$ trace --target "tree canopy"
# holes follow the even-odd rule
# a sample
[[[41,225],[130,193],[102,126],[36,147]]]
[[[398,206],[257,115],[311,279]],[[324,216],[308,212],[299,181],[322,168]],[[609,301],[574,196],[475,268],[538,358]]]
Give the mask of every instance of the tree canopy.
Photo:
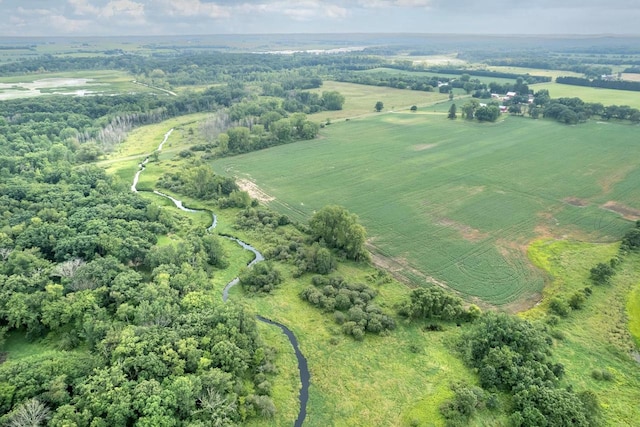
[[[365,248],[366,234],[364,227],[359,224],[357,216],[347,211],[344,207],[333,205],[327,206],[316,212],[310,220],[309,224],[313,237],[317,240],[321,240],[329,247],[334,248],[344,253],[347,259],[362,260],[367,258],[368,254]]]

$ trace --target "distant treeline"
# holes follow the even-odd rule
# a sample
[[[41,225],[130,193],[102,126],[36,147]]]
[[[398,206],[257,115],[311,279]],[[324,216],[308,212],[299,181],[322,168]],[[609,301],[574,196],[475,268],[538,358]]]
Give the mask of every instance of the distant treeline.
[[[533,58],[515,59],[510,58],[494,60],[486,60],[485,63],[496,66],[505,66],[531,68],[537,69],[570,71],[584,74],[590,77],[598,77],[602,75],[612,74],[612,69],[609,65],[595,65],[591,63],[583,63],[586,62],[596,62],[599,60],[591,59],[560,58],[534,57]],[[611,62],[602,60],[604,64],[609,64]]]
[[[637,67],[630,67],[623,70],[623,73],[640,73],[640,66],[635,66]]]
[[[305,68],[305,74],[308,75],[311,67],[323,72],[335,70],[362,70],[383,66],[384,60],[362,55],[319,55],[305,54],[281,55],[232,53],[190,53],[175,55],[156,55],[149,57],[134,55],[125,55],[105,57],[72,58],[47,55],[22,61],[0,65],[0,74],[5,75],[28,74],[36,73],[110,69],[126,71],[137,76],[142,76],[152,79],[162,80],[172,85],[196,85],[210,83],[248,81],[273,81],[274,72],[285,71],[289,72]]]
[[[375,86],[389,87],[401,89],[407,89],[430,92],[434,91],[434,87],[437,88],[439,82],[449,82],[450,78],[433,77],[405,74],[393,74],[381,72],[377,73],[364,73],[342,72],[333,76],[336,81]]]
[[[440,76],[426,76],[408,73],[404,74],[395,74],[383,72],[357,73],[359,72],[345,72],[332,76],[336,81],[360,84],[431,92],[437,88],[440,93],[448,93],[454,88],[463,89],[468,93],[474,92],[474,97],[481,98],[490,98],[492,93],[506,93],[510,91],[514,91],[520,94],[525,95],[529,93],[529,89],[524,78],[518,76],[516,82],[501,84],[494,82],[486,84],[477,79],[472,79],[469,74],[462,74],[460,78],[455,78]],[[441,83],[446,83],[446,85],[441,85]]]
[[[546,76],[536,76],[528,74],[522,74],[499,72],[487,70],[473,70],[463,69],[441,68],[437,68],[435,69],[430,69],[429,71],[438,73],[460,75],[467,74],[476,77],[489,77],[498,78],[515,79],[522,78],[530,84],[551,82],[551,78]]]
[[[555,82],[562,84],[602,88],[632,91],[640,91],[640,82],[628,81],[609,81],[596,79],[592,80],[584,78],[574,77],[558,77]]]

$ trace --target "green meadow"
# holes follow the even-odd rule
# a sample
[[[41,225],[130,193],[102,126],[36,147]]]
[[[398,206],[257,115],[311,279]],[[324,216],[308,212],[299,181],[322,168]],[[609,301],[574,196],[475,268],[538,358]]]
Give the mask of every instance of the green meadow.
[[[338,111],[326,111],[310,115],[311,119],[318,121],[327,119],[334,120],[370,115],[374,113],[374,107],[377,101],[383,102],[385,111],[394,110],[407,110],[413,105],[420,107],[429,106],[439,102],[448,100],[448,95],[435,92],[424,92],[384,87],[375,87],[358,84],[329,81],[325,81],[320,89],[309,90],[319,94],[325,91],[338,91],[346,98],[343,109]]]
[[[577,97],[586,102],[597,103],[601,103],[606,106],[611,105],[625,105],[636,108],[640,108],[640,96],[638,92],[609,89],[585,87],[571,85],[554,83],[542,83],[529,86],[536,92],[542,89],[547,89],[552,98],[570,97]],[[571,73],[561,74],[564,75],[570,75]]]
[[[602,242],[617,241],[631,225],[617,210],[633,219],[640,208],[640,169],[632,153],[637,153],[637,126],[593,123],[570,127],[548,121],[509,117],[492,124],[447,120],[437,114],[382,113],[327,126],[317,140],[293,144],[214,161],[212,165],[217,172],[251,179],[276,200],[270,206],[299,220],[305,220],[316,210],[328,204],[341,204],[358,215],[368,231],[370,246],[374,253],[384,257],[388,267],[397,274],[418,283],[433,282],[445,284],[470,300],[501,306],[528,300],[537,301],[544,284],[545,274],[527,259],[527,246],[534,239],[544,236]]]
[[[595,244],[563,240],[541,239],[530,246],[531,260],[550,275],[549,285],[545,289],[543,302],[528,312],[521,314],[526,318],[543,320],[550,299],[556,297],[565,299],[589,286],[593,290],[582,309],[572,311],[567,318],[562,318],[555,328],[554,354],[557,360],[566,367],[566,375],[562,383],[577,390],[590,389],[596,394],[600,403],[605,425],[616,426],[635,426],[640,418],[640,409],[637,404],[640,394],[640,373],[637,360],[637,346],[629,332],[629,316],[632,322],[631,332],[637,334],[638,286],[640,279],[640,257],[636,254],[628,255],[618,268],[609,285],[594,286],[589,279],[589,268],[599,262],[606,262],[617,253],[618,244]],[[604,372],[611,374],[611,379],[607,381],[594,376],[594,372]]]

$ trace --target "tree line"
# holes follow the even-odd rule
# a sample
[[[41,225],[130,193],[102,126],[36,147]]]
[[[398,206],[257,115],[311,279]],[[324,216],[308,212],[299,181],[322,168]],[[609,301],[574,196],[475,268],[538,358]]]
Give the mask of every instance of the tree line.
[[[640,82],[621,80],[612,80],[592,79],[576,77],[557,77],[556,82],[560,84],[575,85],[579,86],[592,87],[611,89],[631,91],[640,91]]]

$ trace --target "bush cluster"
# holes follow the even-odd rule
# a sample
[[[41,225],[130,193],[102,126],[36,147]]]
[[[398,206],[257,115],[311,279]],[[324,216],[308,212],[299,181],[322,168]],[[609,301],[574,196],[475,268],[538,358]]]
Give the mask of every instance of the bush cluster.
[[[469,425],[469,421],[478,410],[485,408],[494,409],[498,404],[496,396],[485,391],[482,388],[461,383],[454,383],[450,386],[454,394],[454,398],[446,402],[440,407],[440,412],[445,419],[447,426],[465,426]]]
[[[478,307],[472,305],[467,311],[463,306],[463,301],[458,297],[447,292],[435,285],[430,287],[418,288],[413,290],[410,295],[409,300],[404,301],[400,307],[399,314],[412,319],[439,319],[449,321],[468,321],[473,320],[480,315],[480,311]]]
[[[290,221],[288,217],[267,209],[259,207],[250,207],[239,212],[236,217],[236,224],[243,229],[256,229],[264,226],[273,229],[282,226],[288,225]]]
[[[239,277],[239,283],[244,289],[252,293],[269,293],[278,285],[284,281],[282,273],[269,262],[256,263],[252,268],[244,270]]]
[[[365,332],[380,333],[395,329],[395,321],[372,302],[376,295],[376,291],[363,284],[349,284],[339,277],[313,276],[312,281],[313,285],[304,290],[301,294],[301,298],[314,306],[329,312],[334,312],[334,318],[337,323],[342,325],[342,329],[345,334],[350,335],[359,340],[364,337]]]
[[[598,405],[594,395],[588,392],[576,393],[568,389],[556,389],[557,381],[564,373],[564,365],[552,363],[550,358],[552,340],[544,328],[521,319],[503,314],[489,313],[481,318],[472,329],[463,335],[460,344],[466,363],[473,368],[478,370],[481,386],[486,390],[502,390],[513,394],[513,412],[510,417],[511,424],[515,426],[591,426],[596,424]]]

